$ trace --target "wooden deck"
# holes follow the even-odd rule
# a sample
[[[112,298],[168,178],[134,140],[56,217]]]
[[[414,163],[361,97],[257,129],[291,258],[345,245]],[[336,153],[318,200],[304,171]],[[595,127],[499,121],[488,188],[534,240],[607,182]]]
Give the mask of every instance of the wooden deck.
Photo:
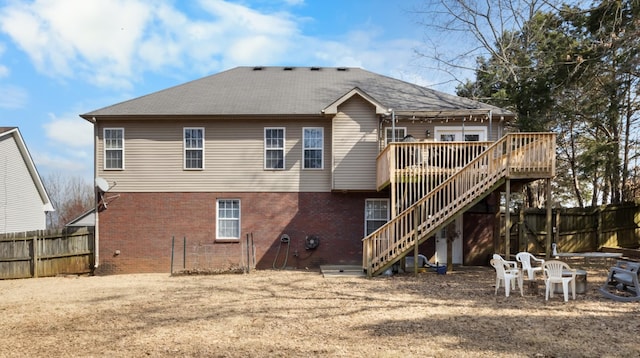
[[[509,179],[533,180],[553,177],[555,173],[555,133],[511,133],[494,143],[482,142],[448,142],[392,143],[379,154],[377,164],[377,185],[380,190],[390,185],[392,219],[363,240],[363,268],[369,276],[379,274],[413,250],[420,244],[450,222],[458,215],[474,205]]]

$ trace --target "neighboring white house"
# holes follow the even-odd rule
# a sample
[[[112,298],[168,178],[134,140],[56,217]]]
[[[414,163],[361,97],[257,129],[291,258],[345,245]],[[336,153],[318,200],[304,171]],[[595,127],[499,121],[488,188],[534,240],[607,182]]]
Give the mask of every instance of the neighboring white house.
[[[46,213],[54,209],[25,143],[17,127],[0,127],[0,233],[20,232],[46,229]]]
[[[93,208],[83,213],[69,222],[69,223],[65,224],[65,227],[95,227],[95,210]]]

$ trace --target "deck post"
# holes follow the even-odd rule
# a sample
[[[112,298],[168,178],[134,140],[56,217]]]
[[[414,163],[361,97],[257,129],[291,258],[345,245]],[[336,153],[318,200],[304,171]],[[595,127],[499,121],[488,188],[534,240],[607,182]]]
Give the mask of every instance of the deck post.
[[[552,214],[551,191],[551,178],[546,178],[546,211],[546,239],[545,258],[549,259],[551,255],[550,251],[552,242],[552,233],[553,229],[552,224]]]
[[[397,182],[396,174],[397,176],[396,169],[396,147],[394,143],[391,143],[388,153],[390,153],[389,162],[389,168],[391,172],[390,180],[391,196],[391,220],[397,216],[397,210],[396,203],[397,193],[396,180]]]
[[[419,247],[418,243],[419,239],[418,230],[420,224],[418,221],[419,217],[420,219],[419,210],[414,210],[413,220],[414,222],[414,261],[414,275],[416,275],[417,277],[418,271],[418,255]]]
[[[526,235],[525,228],[525,208],[523,204],[519,211],[518,226],[518,251],[524,251],[529,252],[529,243]]]
[[[506,188],[505,211],[505,259],[508,260],[510,259],[510,232],[511,222],[510,213],[511,195],[510,180],[508,177],[506,180]]]

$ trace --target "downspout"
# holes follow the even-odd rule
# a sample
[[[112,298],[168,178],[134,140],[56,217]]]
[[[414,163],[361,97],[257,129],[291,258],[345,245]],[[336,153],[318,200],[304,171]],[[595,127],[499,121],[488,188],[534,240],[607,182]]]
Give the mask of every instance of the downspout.
[[[396,140],[395,135],[396,135],[395,128],[395,113],[393,109],[389,109],[390,112],[391,110],[392,120],[392,143],[397,141]]]
[[[94,183],[94,197],[95,207],[94,216],[95,220],[94,225],[94,269],[97,269],[99,265],[99,212],[98,188]],[[97,154],[98,131],[96,118],[92,116],[92,120],[94,128],[94,181],[98,174],[97,171],[97,160],[98,152]]]

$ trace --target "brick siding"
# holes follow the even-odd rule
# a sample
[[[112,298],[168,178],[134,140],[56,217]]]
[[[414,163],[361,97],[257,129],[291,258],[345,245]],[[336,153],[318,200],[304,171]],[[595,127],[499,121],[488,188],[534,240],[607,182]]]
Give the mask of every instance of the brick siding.
[[[247,234],[252,234],[256,250],[257,269],[269,269],[273,267],[282,234],[288,234],[291,238],[286,267],[316,269],[323,264],[349,264],[360,265],[362,260],[362,242],[364,227],[364,206],[366,198],[381,197],[382,193],[120,193],[117,198],[109,203],[108,209],[100,212],[98,225],[99,235],[99,264],[95,274],[145,273],[150,272],[171,272],[172,238],[175,238],[174,259],[182,269],[182,247],[186,237],[186,250],[189,255],[200,246],[210,251],[205,264],[215,269],[227,269],[239,265],[244,246],[243,242]],[[220,199],[241,199],[241,242],[216,242],[216,200]],[[316,250],[305,250],[304,240],[307,235],[317,235],[321,242]],[[275,267],[280,267],[284,262],[287,247],[283,244]],[[187,261],[187,267],[194,263]]]

